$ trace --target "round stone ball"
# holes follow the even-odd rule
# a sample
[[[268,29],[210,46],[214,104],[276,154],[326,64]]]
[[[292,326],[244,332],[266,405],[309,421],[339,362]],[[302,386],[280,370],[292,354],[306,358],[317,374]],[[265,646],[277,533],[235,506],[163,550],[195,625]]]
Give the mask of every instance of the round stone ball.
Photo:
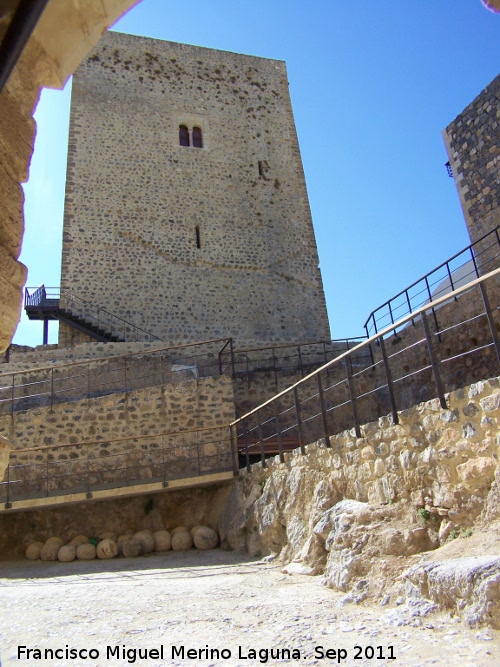
[[[123,545],[124,543],[129,541],[132,539],[132,535],[128,534],[124,534],[126,535],[120,535],[118,538],[117,544],[118,550],[118,555],[121,556],[123,555]]]
[[[30,560],[38,560],[40,557],[41,550],[45,543],[39,541],[30,544],[27,548],[26,553],[26,558]]]
[[[142,545],[138,540],[133,539],[129,539],[129,540],[121,543],[121,548],[123,556],[127,558],[134,558],[139,556],[143,554]]]
[[[194,544],[197,549],[202,550],[207,550],[215,548],[217,545],[219,540],[218,535],[215,530],[207,526],[203,526],[198,529],[195,533],[193,537]]]
[[[171,536],[169,532],[165,530],[157,531],[153,534],[155,546],[154,544],[154,552],[163,552],[168,551],[171,547]]]
[[[76,557],[80,560],[92,560],[96,558],[96,546],[90,543],[79,545],[76,549]]]
[[[143,554],[147,554],[152,552],[155,547],[155,541],[152,533],[148,530],[144,530],[134,533],[133,540],[140,542],[142,546],[142,550]]]
[[[60,548],[65,543],[59,538],[49,538],[43,546],[40,551],[40,556],[41,560],[46,561],[56,561],[58,558],[58,552]]]
[[[190,550],[193,544],[193,539],[190,533],[186,530],[182,531],[179,531],[172,534],[171,543],[172,550],[177,551],[185,551]]]
[[[69,544],[68,545],[64,545],[59,548],[58,555],[58,560],[62,562],[70,562],[76,559],[76,546]]]
[[[109,539],[116,543],[118,538],[116,533],[110,531],[106,531],[104,532],[99,534],[99,540],[101,541],[107,539]]]
[[[202,525],[198,525],[194,527],[189,531],[193,537],[193,539],[195,534],[200,528],[204,527]]]
[[[57,544],[60,546],[64,545],[64,540],[59,537],[54,536],[49,538],[48,538],[45,543],[46,544]]]
[[[178,532],[189,532],[187,528],[184,526],[179,526],[170,531],[172,535],[173,535]]]
[[[97,558],[102,559],[111,559],[118,555],[118,548],[116,542],[110,539],[102,539],[98,544],[96,548],[96,552]]]
[[[87,544],[89,543],[89,539],[87,536],[83,535],[78,535],[74,537],[73,537],[69,543],[69,545],[71,545],[75,546],[75,550],[79,545],[83,544]]]

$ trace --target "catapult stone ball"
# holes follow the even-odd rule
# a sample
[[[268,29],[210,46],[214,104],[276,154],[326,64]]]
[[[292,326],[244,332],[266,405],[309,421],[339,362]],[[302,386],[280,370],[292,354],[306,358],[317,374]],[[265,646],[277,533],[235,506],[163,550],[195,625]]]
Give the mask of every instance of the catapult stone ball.
[[[186,530],[178,531],[173,533],[171,542],[172,550],[177,551],[186,551],[192,548],[193,544],[193,539],[190,533]]]
[[[79,560],[92,560],[96,558],[96,548],[93,544],[89,543],[79,545],[76,549],[76,555]]]
[[[32,560],[37,560],[40,558],[40,554],[41,550],[45,543],[39,541],[30,544],[27,548],[25,555],[27,559]]]
[[[141,542],[135,539],[130,539],[126,541],[121,543],[121,547],[122,555],[127,558],[134,558],[143,554],[143,550]]]
[[[58,552],[58,560],[61,562],[70,562],[76,559],[76,547],[71,544],[61,546]]]
[[[154,549],[155,552],[163,552],[168,551],[171,547],[171,534],[165,530],[160,531],[156,531],[153,535],[155,544]]]
[[[133,537],[134,540],[140,542],[142,546],[143,553],[146,554],[150,553],[154,550],[155,546],[155,540],[152,533],[148,530],[144,530],[136,533]]]
[[[216,531],[209,527],[205,526],[200,526],[195,532],[193,536],[194,545],[197,549],[202,550],[207,550],[215,548],[217,545],[219,540]]]
[[[102,559],[111,559],[118,555],[118,548],[116,542],[110,539],[104,539],[99,542],[96,548],[96,552],[97,558]]]
[[[58,558],[58,553],[61,546],[63,546],[64,542],[61,538],[53,537],[48,539],[41,549],[40,554],[41,560],[46,561],[56,561]]]

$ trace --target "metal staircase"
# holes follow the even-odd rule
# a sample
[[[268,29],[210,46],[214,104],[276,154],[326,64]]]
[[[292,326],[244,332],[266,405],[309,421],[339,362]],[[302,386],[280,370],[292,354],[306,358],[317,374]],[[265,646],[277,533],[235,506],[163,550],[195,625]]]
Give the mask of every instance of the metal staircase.
[[[160,340],[158,337],[96,305],[82,299],[69,291],[58,288],[47,288],[43,285],[37,288],[26,288],[24,306],[26,314],[30,320],[39,320],[44,322],[44,344],[48,343],[48,321],[53,320],[59,320],[101,342],[147,342]]]

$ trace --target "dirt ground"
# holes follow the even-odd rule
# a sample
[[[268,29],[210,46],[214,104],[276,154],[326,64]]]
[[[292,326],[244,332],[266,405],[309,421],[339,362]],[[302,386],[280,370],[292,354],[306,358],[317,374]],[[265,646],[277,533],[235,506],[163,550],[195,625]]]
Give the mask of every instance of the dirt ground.
[[[419,667],[430,665],[441,667],[498,667],[500,663],[500,632],[484,629],[470,629],[445,613],[411,618],[399,607],[342,604],[343,595],[324,588],[319,577],[282,575],[279,564],[252,560],[239,555],[218,550],[203,552],[193,551],[187,553],[169,552],[137,559],[64,563],[17,561],[0,564],[0,654],[2,667],[65,666],[104,667],[134,665],[153,667],[174,666],[202,667],[266,665],[322,665]],[[53,651],[53,659],[43,657],[45,649]]]

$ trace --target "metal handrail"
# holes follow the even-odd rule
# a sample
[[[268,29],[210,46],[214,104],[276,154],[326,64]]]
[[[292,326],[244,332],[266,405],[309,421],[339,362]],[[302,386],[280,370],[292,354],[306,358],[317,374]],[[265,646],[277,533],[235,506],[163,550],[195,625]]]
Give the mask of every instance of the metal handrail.
[[[165,375],[162,365],[163,356],[167,356],[174,365],[188,361],[196,361],[197,367],[204,368],[209,364],[211,371],[209,375],[225,374],[231,366],[221,369],[216,362],[218,345],[227,345],[229,339],[214,339],[206,341],[174,346],[166,346],[130,353],[97,357],[4,373],[0,373],[0,406],[11,403],[10,409],[13,414],[16,405],[31,399],[43,399],[52,407],[55,401],[61,402],[62,394],[72,394],[71,399],[66,396],[66,400],[77,400],[85,397],[90,398],[97,391],[99,395],[122,391],[126,393],[137,387],[142,387],[141,380],[152,380],[154,386],[157,373],[161,380],[155,383],[163,386]],[[161,368],[153,373],[148,372],[143,375],[127,376],[127,366],[136,359],[156,362],[158,355]],[[121,384],[115,379],[111,381],[98,381],[99,372],[90,373],[92,364],[102,364],[104,368],[103,375],[123,372],[124,376]],[[61,390],[58,385],[72,380],[80,383]],[[168,374],[174,377],[176,373],[188,370],[187,366],[177,369],[169,369]],[[184,359],[179,357],[179,353],[185,350],[188,356]],[[105,365],[109,363],[119,362],[115,367],[110,369]],[[26,375],[31,376],[27,382],[22,379]],[[25,395],[16,395],[21,389]],[[105,385],[111,385],[110,389],[104,389]]]
[[[75,493],[79,490],[85,492],[90,500],[93,491],[102,488],[110,489],[133,485],[163,482],[163,487],[167,487],[170,481],[188,476],[200,476],[222,472],[237,474],[237,459],[227,426],[214,426],[172,431],[163,431],[155,434],[130,436],[103,440],[86,441],[17,449],[12,452],[6,474],[6,480],[0,484],[0,495],[4,501],[6,509],[11,509],[13,501],[18,500],[50,497]],[[125,443],[121,451],[109,454],[103,458],[91,448],[107,446],[112,443]],[[66,450],[73,447],[78,453],[78,457],[59,460],[54,459],[56,450]],[[17,454],[32,453],[42,457],[41,461],[15,461]],[[153,444],[149,449],[143,449],[148,445],[141,444],[139,449],[126,448],[127,443],[137,442],[142,443],[148,440]],[[205,445],[223,445],[219,452],[208,454],[203,451]],[[140,475],[140,470],[152,467],[157,474],[145,479]],[[182,443],[182,455],[178,454],[178,441],[187,437],[188,441]],[[168,444],[164,443],[167,438],[172,441]]]
[[[421,314],[450,300],[470,290],[474,287],[496,276],[500,276],[500,268],[499,268],[469,283],[438,299],[434,303],[422,306],[411,314],[404,317],[368,338],[354,348],[343,353],[314,371],[286,389],[261,404],[236,420],[231,422],[230,426],[234,426],[235,424],[248,417],[262,408],[301,385],[306,383],[310,378],[340,362],[350,355],[366,346],[375,344],[387,335],[392,333],[395,327],[399,329]]]
[[[74,315],[90,319],[91,324],[100,327],[111,327],[105,331],[111,335],[123,337],[127,341],[132,335],[132,340],[137,341],[149,342],[162,340],[157,336],[99,306],[80,298],[71,291],[58,287],[46,287],[42,285],[36,288],[25,287],[25,305],[30,306],[42,305],[45,299],[60,299],[64,297],[68,299],[68,307]],[[32,289],[36,291],[30,293]]]
[[[302,377],[314,367],[321,365],[338,354],[340,348],[350,349],[360,341],[366,340],[366,336],[359,336],[354,338],[333,339],[299,343],[279,344],[271,346],[237,349],[231,351],[231,356],[234,375],[240,377],[245,376],[250,383],[250,377],[254,371],[266,371],[274,373],[277,384],[279,372],[286,370],[299,371]],[[371,364],[373,360],[372,352],[368,347],[366,359],[358,360],[358,364]],[[222,368],[223,360],[224,350],[220,350],[220,363]]]
[[[495,258],[500,254],[500,226],[479,238],[478,240],[466,247],[426,274],[371,312],[363,325],[368,338],[373,333],[377,333],[380,327],[380,321],[389,318],[391,324],[395,325],[394,311],[404,307],[408,313],[416,312],[411,300],[422,297],[425,301],[415,304],[417,308],[426,303],[436,303],[436,299],[440,297],[440,293],[433,292],[431,287],[447,280],[453,292],[454,288],[453,274],[468,263],[472,262],[473,268],[469,275],[477,278],[480,274],[477,259],[493,246],[496,250]],[[430,284],[429,279],[443,269],[447,270],[445,274],[438,281]],[[467,257],[466,261],[453,269],[451,265],[453,261],[462,256]],[[492,244],[486,250],[480,247],[487,240],[491,240]],[[421,289],[411,297],[410,291],[417,287]],[[486,264],[491,263],[492,258],[486,260]],[[397,305],[398,299],[402,299],[402,303]]]
[[[500,277],[499,268],[437,299],[431,304],[426,304],[375,334],[352,349],[343,353],[232,422],[229,426],[234,441],[241,444],[249,469],[250,463],[248,443],[258,441],[262,464],[265,468],[265,441],[278,438],[278,442],[285,436],[296,437],[303,454],[306,437],[312,442],[324,438],[325,446],[330,447],[330,436],[354,425],[356,436],[361,437],[358,403],[362,399],[370,398],[381,389],[384,393],[382,403],[376,402],[368,406],[369,419],[363,416],[364,421],[372,421],[372,415],[379,410],[379,405],[390,406],[374,418],[391,411],[393,423],[398,423],[398,410],[411,405],[415,397],[395,391],[402,381],[423,372],[431,373],[431,379],[424,378],[422,387],[433,384],[442,409],[448,408],[443,379],[443,365],[492,347],[496,354],[496,362],[500,365],[500,344],[493,312],[500,310],[498,304],[492,309],[484,286],[487,281]],[[482,299],[481,312],[466,317],[438,332],[431,332],[426,312],[450,302],[452,309],[462,295],[478,288]],[[467,325],[481,317],[488,321],[482,329],[474,346],[461,350],[458,346],[439,357],[434,338],[445,334],[459,340],[454,329],[460,326]],[[422,333],[416,341],[411,327],[409,344],[402,349],[396,348],[390,355],[386,349],[386,339],[398,346],[402,339],[395,335],[388,339],[396,327],[400,330],[414,320],[422,325]],[[380,350],[372,367],[352,373],[349,357],[368,345]],[[390,361],[422,344],[426,345],[425,352],[418,362],[414,357],[410,368],[402,367],[404,373],[394,379]],[[450,382],[460,384],[465,378],[461,370]],[[333,421],[333,411],[340,409],[349,411],[340,413]],[[280,443],[279,452],[282,461],[284,452]],[[333,376],[333,383],[327,382],[329,373]],[[308,426],[312,429],[305,435]]]

